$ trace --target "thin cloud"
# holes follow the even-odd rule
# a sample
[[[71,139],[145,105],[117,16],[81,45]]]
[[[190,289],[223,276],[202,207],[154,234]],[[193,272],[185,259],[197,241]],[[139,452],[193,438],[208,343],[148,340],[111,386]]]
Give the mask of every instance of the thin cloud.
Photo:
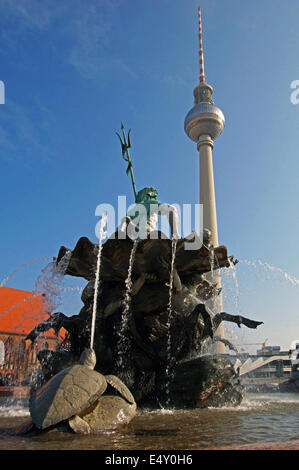
[[[38,121],[31,119],[28,108],[26,111],[23,107],[11,100],[7,100],[5,105],[0,110],[0,160],[30,166],[32,163],[32,155],[38,155],[41,160],[49,161],[52,157],[49,145],[43,142],[45,135],[44,128],[47,124],[49,118],[41,108]],[[46,135],[48,142],[48,133]],[[38,109],[36,106],[35,111]]]
[[[20,29],[33,29],[37,28],[41,30],[47,28],[52,23],[54,19],[62,15],[66,9],[66,5],[62,3],[44,0],[42,2],[39,0],[2,0],[0,7],[2,17],[7,20],[14,18],[18,20],[16,27]]]
[[[51,0],[17,0],[2,0],[0,8],[2,39],[10,47],[22,47],[18,41],[19,37],[27,32],[50,33],[52,46],[56,49],[57,54],[64,54],[66,62],[73,66],[80,75],[88,79],[95,79],[110,72],[113,76],[116,70],[127,75],[132,78],[137,78],[137,74],[126,62],[123,57],[116,56],[108,53],[112,38],[113,24],[113,14],[116,8],[120,6],[123,0],[102,0],[98,1],[84,0],[76,0],[59,2]],[[66,44],[64,50],[61,49],[61,39]]]

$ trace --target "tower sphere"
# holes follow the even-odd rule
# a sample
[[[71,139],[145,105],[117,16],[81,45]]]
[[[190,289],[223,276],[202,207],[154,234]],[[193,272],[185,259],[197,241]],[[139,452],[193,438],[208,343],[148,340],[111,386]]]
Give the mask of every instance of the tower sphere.
[[[194,93],[195,101],[195,105],[188,113],[185,118],[184,127],[185,131],[189,138],[196,142],[198,142],[200,135],[209,135],[213,141],[221,134],[225,124],[225,118],[223,112],[218,107],[214,105],[211,98],[213,89],[210,85],[204,83],[195,88]]]

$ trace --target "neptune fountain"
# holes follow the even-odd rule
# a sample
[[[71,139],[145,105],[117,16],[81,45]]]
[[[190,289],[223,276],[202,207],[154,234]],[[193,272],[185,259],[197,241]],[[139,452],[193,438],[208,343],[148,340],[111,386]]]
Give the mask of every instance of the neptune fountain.
[[[78,413],[73,409],[67,412],[68,417],[78,416],[68,423],[80,432],[82,421],[79,414],[97,402],[109,380],[122,395],[122,399],[131,407],[160,408],[201,408],[211,406],[236,405],[241,403],[244,391],[233,363],[225,355],[207,354],[207,346],[221,340],[231,349],[235,348],[230,342],[214,335],[219,325],[223,320],[255,329],[261,322],[223,312],[214,314],[207,305],[208,300],[217,299],[221,290],[208,276],[213,268],[227,268],[237,263],[233,256],[228,256],[226,246],[212,246],[210,230],[203,230],[202,238],[195,232],[181,239],[177,231],[178,217],[175,206],[157,201],[158,191],[152,187],[146,187],[137,193],[129,153],[130,142],[129,135],[127,141],[123,126],[122,155],[128,163],[127,174],[131,174],[136,204],[122,221],[116,232],[103,242],[106,219],[103,214],[99,244],[94,243],[85,237],[80,238],[72,250],[62,245],[56,259],[56,265],[67,259],[64,274],[83,278],[88,282],[82,293],[81,299],[84,305],[78,314],[67,316],[60,312],[51,313],[49,319],[36,326],[26,338],[34,341],[40,333],[52,328],[56,331],[63,327],[67,332],[67,345],[59,351],[42,350],[38,355],[46,383],[43,388],[32,400],[31,410],[41,409],[36,405],[39,396],[42,403],[56,394],[61,380],[79,363],[84,368],[84,354],[90,350],[94,356],[93,373],[97,372],[99,385],[89,392],[92,396],[81,400]],[[170,228],[170,237],[156,228],[157,215],[167,215]],[[140,208],[144,208],[143,227],[140,215]],[[130,407],[130,419],[135,415]],[[192,244],[192,249],[186,249],[187,244]],[[88,419],[83,422],[83,430]]]

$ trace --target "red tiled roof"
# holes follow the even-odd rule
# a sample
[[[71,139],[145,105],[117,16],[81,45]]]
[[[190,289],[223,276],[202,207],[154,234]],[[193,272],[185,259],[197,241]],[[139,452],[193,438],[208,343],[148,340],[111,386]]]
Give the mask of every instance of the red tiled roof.
[[[27,334],[39,323],[49,317],[46,298],[41,295],[34,294],[36,293],[20,290],[4,287],[0,287],[0,332],[10,333]],[[49,331],[42,334],[44,335],[54,337],[54,330],[50,329]],[[64,329],[60,329],[59,336],[64,337],[66,332]]]

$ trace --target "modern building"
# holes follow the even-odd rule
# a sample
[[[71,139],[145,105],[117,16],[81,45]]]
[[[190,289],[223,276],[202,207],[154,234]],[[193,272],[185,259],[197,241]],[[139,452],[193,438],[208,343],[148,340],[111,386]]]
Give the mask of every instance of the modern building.
[[[239,371],[242,383],[248,390],[257,391],[271,391],[271,386],[273,391],[289,391],[285,386],[288,383],[293,380],[294,376],[291,357],[291,351],[282,351],[280,346],[267,346],[260,350],[258,350],[256,355],[242,352],[231,358],[234,362],[235,369]],[[286,390],[282,390],[284,386]]]
[[[256,354],[258,355],[256,356],[262,356],[275,355],[280,354],[281,349],[280,346],[265,346],[261,349],[257,350]]]
[[[264,361],[262,364],[251,372],[247,373],[249,378],[271,379],[274,381],[278,379],[289,379],[292,371],[291,362],[288,351],[280,351],[279,347],[279,352],[275,352],[275,350],[271,353],[268,351],[266,355],[262,354],[257,354],[258,358],[263,357]],[[254,362],[254,358],[252,355],[251,357]]]

